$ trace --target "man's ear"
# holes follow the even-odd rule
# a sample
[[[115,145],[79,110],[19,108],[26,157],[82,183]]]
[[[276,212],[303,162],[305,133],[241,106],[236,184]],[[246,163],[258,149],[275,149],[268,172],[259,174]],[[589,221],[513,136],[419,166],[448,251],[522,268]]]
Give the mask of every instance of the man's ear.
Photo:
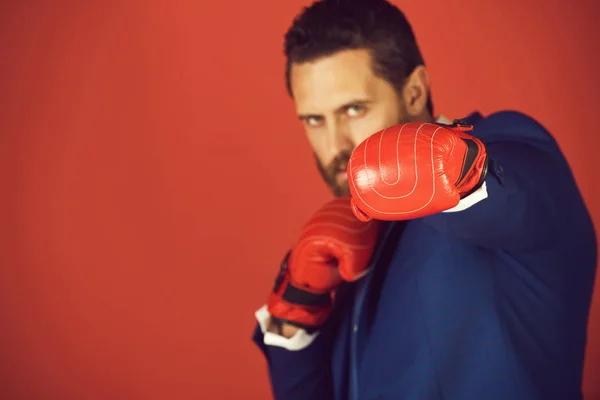
[[[411,120],[419,120],[428,113],[427,107],[430,85],[428,72],[424,65],[420,65],[415,68],[411,74],[407,78],[402,93],[402,98],[408,114]]]

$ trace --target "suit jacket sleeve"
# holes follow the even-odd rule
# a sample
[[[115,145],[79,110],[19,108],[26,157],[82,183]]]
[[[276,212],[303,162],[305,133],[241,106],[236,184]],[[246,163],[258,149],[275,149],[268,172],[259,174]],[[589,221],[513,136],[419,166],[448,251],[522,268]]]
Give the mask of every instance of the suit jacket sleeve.
[[[480,136],[486,146],[489,157],[489,166],[484,189],[488,195],[468,207],[457,207],[458,211],[441,213],[424,218],[426,221],[441,231],[483,247],[508,250],[528,249],[536,247],[549,245],[556,236],[556,232],[568,217],[569,209],[580,197],[569,167],[557,146],[546,131],[533,120],[521,114],[512,112],[493,114],[476,125],[476,130],[486,132],[490,139]],[[464,198],[465,202],[469,203],[469,198]],[[503,131],[510,132],[506,136]]]
[[[319,400],[333,400],[333,392],[331,372],[331,352],[335,323],[332,319],[317,332],[311,335],[301,330],[294,338],[277,340],[265,340],[266,335],[274,335],[268,332],[265,334],[264,328],[260,322],[260,309],[257,313],[258,322],[253,335],[253,340],[262,352],[267,361],[272,390],[275,399],[296,400],[304,399]]]
[[[318,400],[333,400],[333,393],[330,358],[331,352],[331,336],[321,332],[310,345],[299,350],[289,350],[283,347],[264,344],[263,333],[258,325],[253,336],[253,340],[258,346],[266,358],[273,395],[275,400],[301,400],[305,399]]]

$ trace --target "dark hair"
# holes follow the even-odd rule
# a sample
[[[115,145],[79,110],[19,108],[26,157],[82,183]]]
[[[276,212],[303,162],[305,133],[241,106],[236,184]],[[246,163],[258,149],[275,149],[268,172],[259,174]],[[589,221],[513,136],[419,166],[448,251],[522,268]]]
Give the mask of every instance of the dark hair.
[[[285,35],[284,51],[286,58],[286,84],[288,92],[292,96],[290,73],[292,64],[306,62],[330,55],[342,50],[355,49],[367,49],[372,53],[374,73],[394,86],[398,93],[403,89],[406,79],[417,66],[425,64],[411,26],[402,11],[385,0],[319,0],[303,10],[294,20],[290,28]],[[433,116],[433,106],[431,97],[428,93],[427,109]]]

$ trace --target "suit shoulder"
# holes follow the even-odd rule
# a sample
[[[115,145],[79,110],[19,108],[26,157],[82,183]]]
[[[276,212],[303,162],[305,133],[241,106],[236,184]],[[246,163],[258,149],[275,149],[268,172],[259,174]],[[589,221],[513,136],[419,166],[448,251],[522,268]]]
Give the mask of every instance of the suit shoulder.
[[[484,117],[480,122],[486,125],[493,125],[499,127],[511,127],[514,129],[536,129],[548,132],[546,128],[542,126],[540,122],[525,113],[513,110],[502,110],[490,114]]]
[[[522,112],[511,110],[502,110],[490,114],[484,117],[475,124],[475,131],[481,136],[482,140],[486,140],[497,141],[495,140],[523,142],[543,147],[550,147],[556,151],[556,141],[548,130],[538,121],[532,117]]]

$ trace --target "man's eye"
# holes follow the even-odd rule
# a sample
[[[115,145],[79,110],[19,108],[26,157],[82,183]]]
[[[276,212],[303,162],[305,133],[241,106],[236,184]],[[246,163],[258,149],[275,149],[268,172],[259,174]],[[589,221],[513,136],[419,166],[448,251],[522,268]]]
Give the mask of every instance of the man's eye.
[[[322,118],[320,117],[309,117],[305,119],[306,124],[310,126],[319,126],[322,122]]]
[[[365,113],[363,112],[365,111],[364,107],[355,105],[357,106],[349,106],[346,110],[347,115],[351,117],[356,117],[360,116]]]

